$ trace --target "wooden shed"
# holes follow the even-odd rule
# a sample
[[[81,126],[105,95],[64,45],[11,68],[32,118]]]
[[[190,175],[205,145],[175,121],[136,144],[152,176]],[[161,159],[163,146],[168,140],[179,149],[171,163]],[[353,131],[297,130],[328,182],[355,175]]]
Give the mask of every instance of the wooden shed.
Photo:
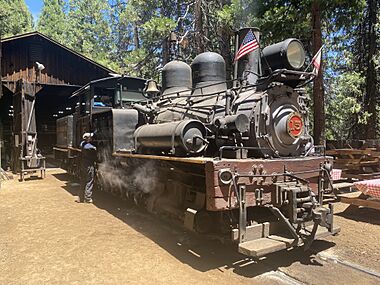
[[[44,153],[49,153],[55,142],[55,123],[56,119],[70,113],[75,103],[70,101],[69,97],[78,88],[90,81],[109,76],[113,71],[107,68],[38,32],[33,32],[2,39],[1,44],[2,55],[1,60],[1,71],[2,95],[0,91],[0,144],[3,140],[3,148],[2,155],[3,165],[8,159],[12,133],[12,122],[13,112],[12,99],[15,92],[16,82],[21,79],[27,82],[34,83],[36,87],[36,113],[37,131],[39,135],[38,144]],[[37,71],[37,62],[45,67],[41,72]]]

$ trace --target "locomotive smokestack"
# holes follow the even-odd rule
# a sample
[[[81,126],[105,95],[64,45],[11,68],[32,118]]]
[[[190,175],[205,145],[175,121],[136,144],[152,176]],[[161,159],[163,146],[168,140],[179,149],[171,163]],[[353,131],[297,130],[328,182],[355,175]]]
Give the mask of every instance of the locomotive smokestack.
[[[255,84],[259,75],[256,74],[260,74],[260,47],[242,57],[237,61],[235,63],[234,79],[246,79],[248,84]],[[251,27],[253,28],[247,27],[249,28],[243,28],[235,32],[235,55],[241,46],[244,39],[249,31],[251,30],[254,34],[259,44],[260,36],[260,30],[257,28]]]

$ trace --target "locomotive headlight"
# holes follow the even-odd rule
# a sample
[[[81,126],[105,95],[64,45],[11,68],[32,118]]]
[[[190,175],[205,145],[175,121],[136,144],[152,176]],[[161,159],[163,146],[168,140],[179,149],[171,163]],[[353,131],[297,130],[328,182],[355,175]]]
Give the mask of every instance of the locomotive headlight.
[[[289,65],[291,65],[294,69],[298,69],[302,68],[305,62],[305,53],[304,49],[302,45],[299,41],[296,40],[292,40],[289,44],[286,52]]]
[[[227,185],[228,185],[232,182],[233,178],[233,175],[231,170],[229,169],[220,169],[218,175],[219,173],[219,178],[222,184]]]
[[[262,65],[264,69],[264,72],[269,70],[268,64],[272,70],[281,69],[300,70],[303,66],[305,62],[305,52],[304,48],[302,44],[298,39],[291,38],[281,42],[265,47],[262,52]]]

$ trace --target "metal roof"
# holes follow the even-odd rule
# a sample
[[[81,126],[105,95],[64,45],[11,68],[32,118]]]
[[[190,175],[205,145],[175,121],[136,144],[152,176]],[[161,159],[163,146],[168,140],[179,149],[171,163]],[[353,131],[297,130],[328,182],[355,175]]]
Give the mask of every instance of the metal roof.
[[[109,81],[114,80],[116,81],[124,79],[134,79],[144,81],[148,80],[146,79],[145,79],[137,77],[121,75],[119,76],[114,76],[98,79],[91,81],[84,85],[79,89],[73,92],[72,96],[69,97],[72,98],[77,96],[85,90],[88,86],[105,81]]]

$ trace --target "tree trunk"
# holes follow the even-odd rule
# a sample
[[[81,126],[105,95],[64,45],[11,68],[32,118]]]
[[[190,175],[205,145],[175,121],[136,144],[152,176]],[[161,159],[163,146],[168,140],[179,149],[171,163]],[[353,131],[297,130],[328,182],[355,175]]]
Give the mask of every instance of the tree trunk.
[[[162,63],[161,61],[162,67],[167,64],[170,60],[170,33],[162,42]],[[167,1],[163,0],[161,3],[162,8],[161,11],[161,16],[164,18],[171,18],[171,16],[170,9],[168,9],[167,4],[168,4]]]
[[[376,51],[377,37],[375,28],[377,20],[377,11],[378,7],[376,1],[377,0],[368,0],[368,31],[367,35],[368,39],[368,54],[366,60],[367,69],[366,72],[366,93],[365,108],[370,115],[369,119],[365,128],[365,139],[376,139],[377,121],[377,113],[376,106],[378,102],[378,91],[376,87],[377,83],[377,79],[374,58]]]
[[[1,43],[2,37],[2,32],[0,29],[0,100],[2,96],[2,41]],[[1,162],[0,160],[0,164],[1,166]]]
[[[232,78],[233,70],[231,52],[231,43],[230,45],[231,38],[233,34],[227,26],[221,26],[219,29],[219,46],[221,54],[225,61],[226,65],[226,74],[227,80],[231,80]]]
[[[133,37],[134,41],[134,48],[136,49],[140,48],[139,34],[138,27],[137,23],[132,24],[134,25],[133,27],[134,33]]]
[[[321,65],[318,75],[314,81],[313,88],[313,94],[314,116],[314,126],[313,130],[314,136],[314,140],[316,145],[324,144],[325,140],[325,117],[324,94],[323,75],[323,71],[322,60]],[[312,7],[312,27],[313,31],[312,40],[313,54],[316,54],[318,52],[322,45],[321,20],[320,0],[313,0]]]
[[[194,11],[195,17],[195,39],[196,53],[199,54],[205,51],[206,49],[204,42],[204,38],[203,36],[206,31],[204,25],[203,21],[202,8],[202,0],[196,0],[195,3]]]
[[[162,43],[162,66],[166,65],[170,60],[170,37],[171,36],[165,38],[165,39]]]
[[[225,61],[226,65],[226,74],[227,80],[231,80],[233,76],[233,66],[231,54],[231,38],[232,38],[234,34],[230,27],[226,24],[221,24],[219,27],[219,46],[221,53],[221,54]],[[232,1],[228,0],[221,0],[219,4],[220,4],[220,8],[222,8],[226,5],[230,5]]]

